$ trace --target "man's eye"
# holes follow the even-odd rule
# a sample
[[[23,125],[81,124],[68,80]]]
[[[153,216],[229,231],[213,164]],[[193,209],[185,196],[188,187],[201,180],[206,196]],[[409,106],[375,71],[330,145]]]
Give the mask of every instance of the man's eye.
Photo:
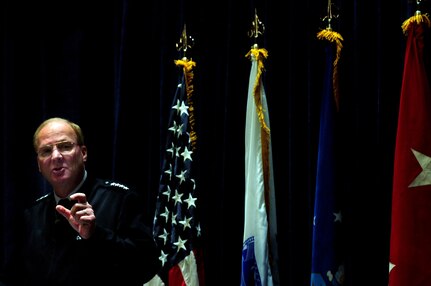
[[[48,146],[44,147],[39,150],[39,155],[43,157],[49,156],[52,152],[53,148]]]
[[[58,144],[57,143],[57,147],[60,152],[65,151],[71,151],[73,149],[74,145],[70,142],[63,142]]]

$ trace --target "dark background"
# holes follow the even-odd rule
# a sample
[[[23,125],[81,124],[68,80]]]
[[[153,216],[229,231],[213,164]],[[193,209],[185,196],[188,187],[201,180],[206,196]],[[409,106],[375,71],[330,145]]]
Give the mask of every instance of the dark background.
[[[171,103],[176,87],[179,70],[173,61],[182,57],[175,47],[186,24],[188,34],[194,38],[194,46],[185,54],[195,61],[194,94],[198,143],[199,187],[205,245],[204,249],[207,285],[239,284],[240,279],[244,208],[244,127],[250,62],[245,56],[255,41],[247,36],[256,11],[265,28],[264,34],[258,38],[259,47],[267,49],[269,54],[265,64],[264,82],[270,114],[279,236],[280,278],[282,285],[310,285],[311,241],[320,104],[325,59],[324,45],[315,35],[327,25],[321,20],[327,13],[328,1],[245,1],[168,1],[164,0],[26,1],[5,0],[1,4],[1,70],[0,211],[0,258],[4,259],[9,253],[9,241],[13,239],[13,215],[26,204],[50,190],[38,172],[31,138],[35,129],[46,117],[61,116],[77,122],[83,128],[88,148],[88,171],[104,178],[112,178],[136,188],[147,196],[147,205],[142,206],[153,216],[158,188],[160,167]],[[344,37],[340,67],[343,170],[342,178],[347,197],[346,208],[347,242],[346,285],[387,285],[393,158],[405,44],[401,23],[415,13],[415,3],[406,1],[352,1],[335,1],[333,11],[337,18],[332,27]]]

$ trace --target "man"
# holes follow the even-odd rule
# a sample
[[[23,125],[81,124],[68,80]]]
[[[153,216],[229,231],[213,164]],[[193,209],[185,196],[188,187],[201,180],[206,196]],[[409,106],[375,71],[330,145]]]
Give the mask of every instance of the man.
[[[86,170],[87,152],[82,131],[78,125],[63,118],[50,118],[42,123],[34,133],[33,142],[37,157],[38,168],[45,179],[51,184],[53,191],[39,199],[25,211],[23,224],[24,230],[19,246],[20,255],[16,256],[9,273],[6,285],[66,285],[142,285],[156,274],[159,267],[158,252],[142,209],[144,205],[139,194],[120,184],[91,177]],[[66,203],[59,204],[62,198]]]

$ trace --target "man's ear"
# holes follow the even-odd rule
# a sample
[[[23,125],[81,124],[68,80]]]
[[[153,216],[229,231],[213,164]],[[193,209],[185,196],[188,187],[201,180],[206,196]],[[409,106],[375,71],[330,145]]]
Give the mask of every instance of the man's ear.
[[[85,162],[87,161],[87,147],[84,145],[81,146],[81,151],[84,163]]]

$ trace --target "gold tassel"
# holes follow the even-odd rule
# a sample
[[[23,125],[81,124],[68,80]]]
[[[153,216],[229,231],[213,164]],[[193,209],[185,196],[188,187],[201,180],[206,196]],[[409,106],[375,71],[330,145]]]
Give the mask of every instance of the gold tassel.
[[[403,22],[402,27],[401,25],[404,34],[406,35],[411,25],[415,23],[417,24],[424,23],[429,27],[431,26],[431,23],[428,14],[425,14],[417,13],[413,16],[412,16]]]
[[[253,89],[253,95],[254,97],[258,115],[259,121],[262,127],[266,132],[267,134],[271,133],[269,128],[266,124],[264,118],[263,108],[262,106],[260,94],[261,94],[261,78],[264,68],[263,59],[267,59],[268,53],[266,49],[262,49],[252,48],[246,55],[249,59],[252,54],[257,60],[258,64],[258,69]]]
[[[194,131],[195,123],[194,108],[192,95],[194,90],[193,85],[193,76],[194,78],[193,68],[197,65],[194,61],[186,59],[184,60],[175,60],[175,65],[183,67],[183,72],[185,76],[186,86],[187,101],[189,108],[188,110],[189,114],[190,134],[190,138],[192,150],[196,150],[196,145],[197,135],[195,129]]]
[[[336,58],[334,59],[333,66],[333,85],[334,99],[336,104],[337,112],[339,109],[339,103],[340,99],[339,88],[338,63],[341,56],[341,51],[343,47],[342,43],[343,39],[341,35],[338,33],[329,29],[325,29],[318,32],[317,37],[320,40],[327,40],[331,42],[335,42],[336,46]]]
[[[263,60],[267,58],[268,54],[267,50],[263,49],[252,48],[246,55],[249,59],[252,54],[257,59],[258,65],[258,69],[253,89],[253,94],[259,120],[261,127],[262,160],[263,168],[264,186],[264,190],[265,204],[267,213],[268,215],[271,207],[269,198],[270,190],[269,180],[270,176],[269,154],[270,142],[270,129],[265,122],[264,113],[261,100],[261,94],[262,84],[261,77],[264,69]],[[268,239],[269,237],[269,231],[268,233]]]

